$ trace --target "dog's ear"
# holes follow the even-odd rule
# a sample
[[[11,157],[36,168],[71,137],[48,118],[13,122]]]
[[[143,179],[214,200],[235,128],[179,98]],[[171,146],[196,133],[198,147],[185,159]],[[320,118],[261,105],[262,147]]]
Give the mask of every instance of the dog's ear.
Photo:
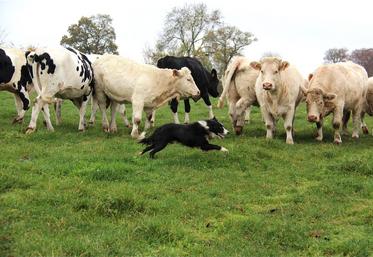
[[[211,119],[217,121],[218,121],[216,117],[215,116]]]

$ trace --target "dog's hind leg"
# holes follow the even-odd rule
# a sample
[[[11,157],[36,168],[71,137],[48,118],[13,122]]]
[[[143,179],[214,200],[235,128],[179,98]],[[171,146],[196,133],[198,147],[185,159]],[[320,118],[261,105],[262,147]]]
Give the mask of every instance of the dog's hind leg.
[[[160,144],[155,146],[151,152],[150,150],[150,158],[154,158],[155,153],[159,152],[160,151],[166,147],[168,143],[163,143],[163,142]]]
[[[140,151],[140,155],[142,155],[147,152],[154,148],[154,147],[153,143],[152,145],[148,146],[141,152]]]

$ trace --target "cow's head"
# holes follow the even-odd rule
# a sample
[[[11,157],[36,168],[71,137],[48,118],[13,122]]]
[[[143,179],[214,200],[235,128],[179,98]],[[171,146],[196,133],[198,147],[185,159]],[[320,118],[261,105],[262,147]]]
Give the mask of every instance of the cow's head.
[[[176,80],[175,85],[176,89],[181,96],[182,97],[191,97],[194,99],[199,97],[200,95],[200,91],[196,85],[191,74],[191,72],[188,68],[184,67],[182,69],[178,70],[174,69],[173,72],[173,76]]]
[[[217,75],[217,71],[214,69],[212,69],[209,78],[208,93],[213,97],[218,97],[219,95],[218,88],[219,80]]]
[[[323,114],[327,112],[326,110],[330,105],[331,107],[333,101],[336,97],[336,95],[332,93],[328,93],[324,92],[321,88],[314,88],[307,90],[303,89],[305,95],[306,95],[307,117],[308,121],[311,122],[321,122],[319,121],[323,119]]]
[[[259,62],[252,62],[250,63],[251,67],[252,67],[257,70],[260,71],[257,82],[260,83],[264,90],[276,90],[277,86],[281,83],[281,80],[280,73],[289,67],[289,62],[281,60],[281,59],[273,57],[265,57]]]

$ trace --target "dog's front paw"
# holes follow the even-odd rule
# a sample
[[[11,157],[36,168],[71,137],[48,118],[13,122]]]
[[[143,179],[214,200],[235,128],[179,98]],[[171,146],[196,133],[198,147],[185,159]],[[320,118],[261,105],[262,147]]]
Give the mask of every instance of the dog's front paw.
[[[224,148],[226,147],[221,147],[220,151],[228,153],[229,152],[228,149]]]

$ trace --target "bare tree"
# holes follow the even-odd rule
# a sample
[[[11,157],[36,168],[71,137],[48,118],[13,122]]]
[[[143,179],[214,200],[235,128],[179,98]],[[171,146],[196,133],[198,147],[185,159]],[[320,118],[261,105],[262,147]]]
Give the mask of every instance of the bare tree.
[[[352,52],[349,59],[356,63],[360,64],[361,65],[365,68],[367,72],[369,77],[372,76],[373,76],[373,48],[365,48],[361,49],[357,49],[353,51]]]
[[[249,32],[243,32],[234,26],[223,26],[211,31],[206,35],[206,52],[212,57],[212,61],[215,66],[218,70],[220,74],[226,69],[230,61],[233,57],[237,55],[241,55],[244,48],[249,45],[253,42],[257,40],[254,35]]]
[[[145,62],[155,63],[154,57],[167,55],[190,56],[194,56],[204,60],[204,50],[206,34],[220,24],[221,16],[220,11],[216,10],[209,12],[205,4],[199,4],[191,5],[187,4],[180,8],[178,7],[173,8],[167,15],[165,21],[163,31],[156,43],[154,49],[147,47],[144,51]]]
[[[347,48],[331,48],[333,49],[329,49],[325,52],[324,61],[326,63],[334,63],[341,62],[345,61],[349,59],[348,50]]]

